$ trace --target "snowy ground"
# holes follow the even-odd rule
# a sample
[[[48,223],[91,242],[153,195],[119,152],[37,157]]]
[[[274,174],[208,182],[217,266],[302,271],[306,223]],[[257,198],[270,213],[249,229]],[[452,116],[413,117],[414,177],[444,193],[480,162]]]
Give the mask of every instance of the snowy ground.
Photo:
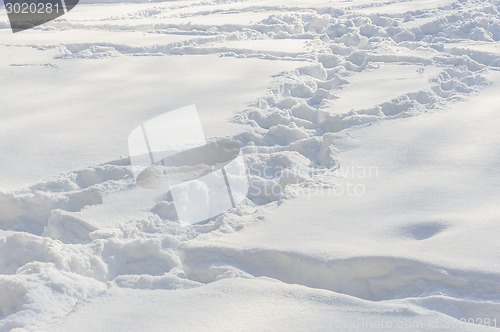
[[[500,118],[500,0],[319,1],[292,0],[285,3],[276,0],[216,1],[151,2],[83,1],[65,16],[37,28],[12,35],[4,8],[0,8],[0,154],[0,331],[370,331],[491,331],[500,327],[499,198],[500,147],[498,137]],[[127,135],[143,122],[174,109],[196,103],[207,137],[228,137],[239,143],[249,172],[250,192],[241,205],[201,225],[181,227],[171,195],[165,190],[146,190],[135,185],[128,156]]]

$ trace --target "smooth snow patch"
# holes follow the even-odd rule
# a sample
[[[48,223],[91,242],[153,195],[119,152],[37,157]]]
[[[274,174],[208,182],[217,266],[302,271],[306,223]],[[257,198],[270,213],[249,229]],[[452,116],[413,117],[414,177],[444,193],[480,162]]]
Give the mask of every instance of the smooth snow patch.
[[[322,109],[322,110],[336,114],[346,113],[352,110],[358,110],[371,108],[375,105],[382,104],[402,95],[412,92],[428,89],[432,86],[430,78],[439,73],[439,69],[432,66],[402,65],[395,65],[381,64],[379,68],[375,69],[366,70],[360,73],[355,73],[347,79],[351,82],[340,91],[336,93],[336,99],[330,101]]]

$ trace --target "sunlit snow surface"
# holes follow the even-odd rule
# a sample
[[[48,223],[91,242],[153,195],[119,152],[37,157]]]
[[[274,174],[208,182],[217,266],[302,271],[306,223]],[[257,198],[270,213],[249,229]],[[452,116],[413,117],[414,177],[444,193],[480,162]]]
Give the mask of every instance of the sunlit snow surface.
[[[0,12],[0,330],[64,331],[485,331],[500,327],[500,298],[499,229],[500,147],[498,143],[500,67],[500,3],[494,0],[336,1],[205,1],[133,2],[83,0],[70,13],[37,28],[12,34],[4,7]],[[207,138],[228,137],[239,143],[249,172],[250,190],[246,202],[202,225],[181,227],[171,195],[165,190],[149,190],[136,187],[127,154],[127,136],[138,125],[163,113],[196,103]]]

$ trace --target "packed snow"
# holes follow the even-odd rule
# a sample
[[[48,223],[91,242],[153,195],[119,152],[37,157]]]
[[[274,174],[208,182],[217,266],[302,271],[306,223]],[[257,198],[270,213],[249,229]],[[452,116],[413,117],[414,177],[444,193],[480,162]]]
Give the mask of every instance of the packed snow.
[[[70,13],[36,28],[12,34],[5,8],[0,6],[0,102],[0,331],[493,331],[500,326],[500,208],[500,147],[498,140],[500,117],[500,0],[449,0],[351,1],[305,0],[163,1],[82,0]],[[208,141],[229,140],[238,144],[248,173],[248,195],[241,204],[205,222],[189,225],[179,218],[173,195],[168,189],[148,189],[136,184],[128,148],[128,135],[148,120],[195,103]]]

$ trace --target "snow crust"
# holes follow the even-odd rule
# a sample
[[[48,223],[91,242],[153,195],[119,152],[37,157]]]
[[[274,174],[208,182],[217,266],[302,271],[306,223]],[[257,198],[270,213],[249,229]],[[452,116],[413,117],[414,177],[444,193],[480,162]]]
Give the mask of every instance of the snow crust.
[[[67,15],[29,31],[11,34],[5,10],[0,8],[0,87],[0,326],[0,331],[213,331],[369,331],[492,331],[500,326],[499,208],[500,150],[498,143],[500,67],[500,4],[496,0],[334,1],[317,0],[265,1],[83,1]],[[196,103],[207,138],[228,138],[238,143],[249,172],[249,193],[245,202],[204,224],[182,226],[169,190],[147,190],[136,186],[127,154],[127,136],[138,125],[167,111]]]

